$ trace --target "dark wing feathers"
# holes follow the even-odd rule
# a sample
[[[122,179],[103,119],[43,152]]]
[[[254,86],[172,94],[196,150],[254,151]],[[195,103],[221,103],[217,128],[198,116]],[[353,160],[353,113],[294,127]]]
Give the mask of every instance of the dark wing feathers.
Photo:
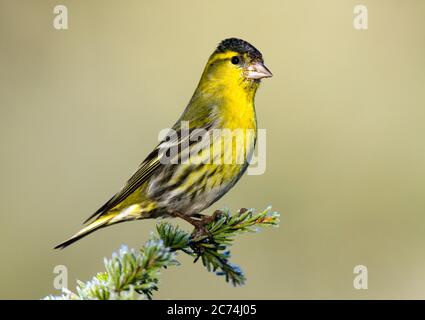
[[[148,156],[141,164],[137,170],[127,182],[125,186],[108,201],[87,219],[83,222],[86,223],[95,218],[99,218],[117,205],[131,194],[152,176],[154,173],[161,165],[160,149],[161,145],[166,140],[162,140],[157,146]],[[178,136],[173,136],[175,139],[166,141],[168,145],[169,144],[178,143],[176,144],[180,145],[189,138],[187,137],[182,138],[179,131],[176,130]],[[179,146],[179,152],[181,149]]]
[[[139,167],[138,169],[128,181],[126,185],[108,201],[87,219],[83,222],[86,223],[96,217],[97,218],[101,216],[113,208],[132,193],[148,179],[160,165],[160,162],[158,158],[153,157],[159,153],[157,147],[146,159]]]
[[[196,124],[196,127],[189,127],[189,135],[182,137],[180,124],[184,119],[180,118],[172,128],[177,135],[170,135],[171,139],[167,140],[166,139],[162,140],[141,164],[137,170],[127,182],[126,185],[107,202],[88,218],[84,223],[86,223],[95,218],[98,218],[105,214],[116,206],[141,186],[145,182],[162,166],[161,157],[163,151],[161,146],[165,141],[168,146],[174,144],[178,144],[178,154],[175,156],[179,157],[185,142],[189,139],[192,132],[197,129],[203,129],[207,131],[213,127],[214,119],[206,114],[198,113],[200,114],[192,115],[192,120],[189,125]],[[198,142],[193,141],[189,141],[190,146]]]

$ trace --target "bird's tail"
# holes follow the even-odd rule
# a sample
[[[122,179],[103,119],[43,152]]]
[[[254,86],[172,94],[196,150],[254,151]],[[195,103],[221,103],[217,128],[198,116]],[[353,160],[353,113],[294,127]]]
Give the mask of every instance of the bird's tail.
[[[68,246],[78,240],[99,229],[100,228],[107,226],[115,222],[110,221],[116,216],[116,214],[112,213],[111,213],[100,217],[82,229],[77,233],[67,240],[62,243],[61,243],[54,247],[54,249],[62,249]]]

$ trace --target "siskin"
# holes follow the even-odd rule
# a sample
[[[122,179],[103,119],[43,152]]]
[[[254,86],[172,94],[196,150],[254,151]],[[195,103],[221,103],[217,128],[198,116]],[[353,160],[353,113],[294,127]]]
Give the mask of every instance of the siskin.
[[[231,38],[222,41],[210,57],[207,63],[198,85],[189,103],[180,118],[172,128],[177,134],[166,138],[151,152],[124,186],[107,202],[84,222],[91,222],[68,240],[54,247],[63,248],[98,229],[121,222],[141,219],[163,217],[180,217],[195,226],[195,230],[204,231],[203,226],[212,218],[199,214],[219,199],[235,185],[247,168],[255,146],[257,129],[254,98],[261,79],[271,77],[272,73],[264,65],[262,54],[253,46],[247,42],[236,38]],[[213,134],[218,129],[230,129],[235,134],[236,142],[222,146],[222,136]],[[203,136],[207,135],[209,139],[194,140],[190,137],[197,132],[203,132]],[[188,126],[189,135],[182,135],[182,123]],[[243,154],[243,161],[235,161],[236,154]],[[177,146],[177,152],[163,152],[172,150],[171,146]]]

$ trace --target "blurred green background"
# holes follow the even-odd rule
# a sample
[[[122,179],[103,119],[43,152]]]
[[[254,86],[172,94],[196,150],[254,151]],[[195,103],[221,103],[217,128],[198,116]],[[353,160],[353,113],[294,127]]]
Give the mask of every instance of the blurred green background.
[[[98,232],[62,251],[53,251],[53,246],[78,230],[84,220],[118,190],[156,143],[159,130],[173,125],[191,97],[208,57],[220,40],[232,36],[240,37],[254,44],[263,54],[275,77],[263,81],[256,100],[259,127],[267,129],[267,169],[264,175],[244,177],[236,187],[210,209],[252,207],[262,210],[270,204],[282,214],[280,228],[263,230],[260,234],[240,236],[233,248],[233,262],[242,266],[249,280],[244,287],[234,288],[182,255],[183,266],[164,270],[158,298],[223,298],[289,299],[294,298],[425,298],[425,1],[344,1],[338,0],[246,1],[46,1],[0,0],[0,249],[1,255],[0,298],[36,299],[59,292],[53,288],[53,268],[59,264],[68,266],[70,288],[75,289],[75,279],[87,280],[103,268],[102,259],[123,244],[139,248],[154,228],[155,221],[143,221],[117,225]],[[360,31],[353,28],[353,9],[356,4],[366,4],[369,11],[369,30]],[[59,31],[53,28],[53,7],[58,4],[66,5],[69,12],[69,30]],[[367,265],[369,273],[369,290],[355,290],[353,268],[360,264]]]

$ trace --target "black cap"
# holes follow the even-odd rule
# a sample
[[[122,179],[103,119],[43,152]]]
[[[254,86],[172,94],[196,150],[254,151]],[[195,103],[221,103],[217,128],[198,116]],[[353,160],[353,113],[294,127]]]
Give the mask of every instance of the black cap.
[[[242,54],[248,54],[251,59],[256,60],[261,60],[262,62],[262,55],[254,46],[247,42],[241,39],[235,38],[230,38],[223,40],[218,46],[215,52],[225,52],[229,50],[232,51]]]

